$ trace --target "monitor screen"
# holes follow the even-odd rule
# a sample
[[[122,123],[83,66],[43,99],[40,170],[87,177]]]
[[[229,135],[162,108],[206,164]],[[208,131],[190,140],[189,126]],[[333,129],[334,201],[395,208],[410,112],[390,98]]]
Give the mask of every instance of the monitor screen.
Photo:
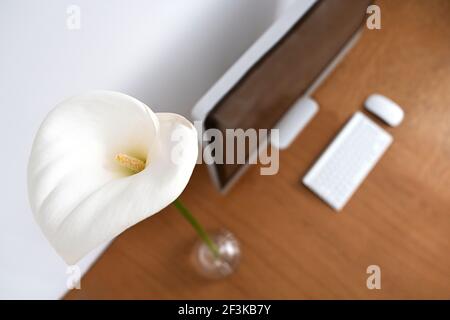
[[[370,4],[371,0],[319,0],[302,16],[285,36],[256,63],[248,71],[208,114],[204,123],[205,130],[212,128],[219,129],[225,137],[225,130],[240,128],[244,130],[251,128],[258,129],[271,129],[300,96],[301,97],[359,29],[364,20],[367,8]],[[214,164],[220,187],[224,187],[238,172],[243,164]],[[246,149],[246,158],[256,150]]]

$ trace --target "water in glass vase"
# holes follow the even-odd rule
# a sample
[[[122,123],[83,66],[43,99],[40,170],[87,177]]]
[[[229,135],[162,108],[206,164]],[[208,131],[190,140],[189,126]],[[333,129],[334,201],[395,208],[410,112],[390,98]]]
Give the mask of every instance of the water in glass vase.
[[[219,279],[230,275],[236,271],[240,260],[241,252],[239,242],[233,234],[227,230],[221,230],[209,234],[212,240],[216,244],[219,254],[217,257],[204,242],[198,241],[194,248],[192,258],[195,269],[204,277],[212,279]]]

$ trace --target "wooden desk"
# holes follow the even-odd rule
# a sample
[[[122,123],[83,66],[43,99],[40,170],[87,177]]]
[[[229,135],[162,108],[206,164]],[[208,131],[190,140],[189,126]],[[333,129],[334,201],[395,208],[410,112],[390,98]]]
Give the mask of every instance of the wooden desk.
[[[437,1],[408,0],[404,1],[379,1],[382,13],[382,30],[365,31],[359,43],[314,95],[321,107],[319,114],[289,149],[281,154],[280,173],[274,176],[259,176],[258,167],[252,167],[226,197],[220,196],[212,186],[204,166],[198,166],[182,199],[208,228],[224,227],[234,232],[242,242],[243,257],[239,272],[225,280],[207,281],[200,278],[191,270],[186,258],[197,236],[172,206],[120,235],[82,280],[82,290],[72,290],[66,299],[93,298],[336,298],[450,298],[450,19],[450,1]],[[361,110],[364,99],[372,92],[380,92],[399,102],[406,111],[405,121],[396,129],[388,129],[394,137],[394,143],[342,212],[336,214],[302,185],[299,180],[349,117],[357,110]],[[366,267],[373,264],[380,265],[382,274],[382,290],[368,290],[366,286]]]

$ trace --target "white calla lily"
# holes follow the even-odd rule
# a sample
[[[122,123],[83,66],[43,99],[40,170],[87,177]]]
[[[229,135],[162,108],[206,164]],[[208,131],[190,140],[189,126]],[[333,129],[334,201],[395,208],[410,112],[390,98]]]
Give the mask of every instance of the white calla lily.
[[[125,94],[107,91],[95,91],[71,98],[59,104],[44,120],[35,138],[28,166],[28,190],[31,207],[37,221],[45,235],[56,250],[68,264],[73,264],[101,243],[110,240],[131,226],[156,213],[174,201],[182,192],[189,180],[196,162],[198,150],[197,133],[193,125],[182,116],[170,113],[155,113],[143,103]]]

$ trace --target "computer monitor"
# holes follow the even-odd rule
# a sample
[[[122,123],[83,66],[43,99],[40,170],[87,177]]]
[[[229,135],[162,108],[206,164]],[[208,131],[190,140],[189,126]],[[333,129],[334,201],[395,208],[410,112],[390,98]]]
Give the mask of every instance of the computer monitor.
[[[196,104],[192,112],[193,120],[201,120],[204,130],[216,128],[225,134],[226,129],[272,129],[294,103],[301,97],[310,94],[337,63],[337,59],[342,58],[363,24],[367,8],[372,1],[368,0],[305,0],[293,3],[286,13],[282,16],[263,34]],[[245,168],[246,164],[224,164],[212,163],[208,167],[214,182],[220,190],[225,191],[235,182]],[[246,158],[249,159],[258,149],[247,150]]]

